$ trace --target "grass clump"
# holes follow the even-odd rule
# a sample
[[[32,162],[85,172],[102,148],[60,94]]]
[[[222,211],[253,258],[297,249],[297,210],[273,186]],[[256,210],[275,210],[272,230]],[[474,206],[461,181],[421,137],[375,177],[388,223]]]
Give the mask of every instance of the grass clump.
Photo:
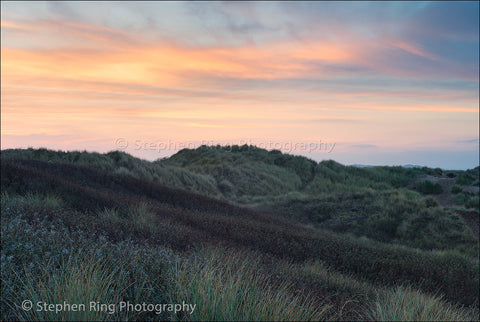
[[[54,194],[50,193],[44,194],[37,192],[28,192],[23,195],[12,193],[7,192],[9,191],[2,191],[1,198],[1,202],[2,208],[13,208],[25,210],[38,211],[57,211],[61,209],[64,205],[63,200],[58,196]]]
[[[478,320],[478,309],[468,309],[456,306],[450,303],[444,301],[439,297],[424,294],[409,287],[400,286],[393,290],[380,293],[371,312],[371,319],[379,321],[471,321]]]
[[[119,269],[104,261],[97,261],[93,259],[80,259],[76,256],[70,256],[59,268],[49,267],[42,272],[26,271],[21,279],[24,293],[18,299],[14,299],[13,303],[21,303],[23,299],[28,299],[36,305],[28,311],[17,308],[17,316],[20,320],[69,321],[79,320],[92,321],[100,321],[124,319],[128,317],[118,313],[115,306],[108,305],[104,310],[90,310],[90,302],[99,303],[112,303],[116,305],[121,299],[121,288],[124,283]],[[72,304],[83,304],[86,306],[70,309],[62,309],[62,303]],[[58,310],[45,310],[42,303],[58,305]]]
[[[123,221],[122,217],[120,215],[118,210],[114,208],[108,208],[106,207],[102,210],[97,212],[97,214],[100,220],[105,224],[110,225],[116,225]]]
[[[185,300],[190,303],[196,303],[196,308],[193,314],[187,314],[179,318],[188,320],[229,321],[289,321],[324,320],[329,318],[328,306],[317,303],[312,299],[307,299],[294,295],[289,292],[290,285],[283,283],[279,285],[272,285],[267,278],[258,273],[255,268],[257,264],[253,258],[246,259],[242,257],[233,255],[224,255],[219,251],[207,251],[202,257],[194,259],[188,262],[184,262],[176,268],[175,278],[176,295],[179,300]]]
[[[129,211],[129,215],[130,223],[133,223],[134,226],[141,230],[149,230],[155,222],[155,216],[147,202],[141,201],[136,205],[130,207]]]
[[[6,320],[74,321],[99,321],[142,320],[153,317],[164,319],[169,315],[165,312],[128,310],[121,303],[160,303],[168,301],[168,297],[165,293],[166,287],[163,283],[167,278],[166,261],[153,258],[147,258],[142,262],[137,262],[138,251],[134,245],[129,245],[134,247],[130,251],[116,247],[108,249],[103,247],[104,252],[88,250],[68,251],[69,255],[64,255],[59,259],[51,257],[46,261],[35,261],[18,266],[12,263],[2,268],[2,272],[10,275],[8,289],[2,289],[2,307],[6,308],[2,313],[2,318]],[[24,300],[30,300],[33,306],[31,310],[24,310],[20,307]],[[143,255],[164,255],[159,251],[154,250],[153,254],[147,251]]]

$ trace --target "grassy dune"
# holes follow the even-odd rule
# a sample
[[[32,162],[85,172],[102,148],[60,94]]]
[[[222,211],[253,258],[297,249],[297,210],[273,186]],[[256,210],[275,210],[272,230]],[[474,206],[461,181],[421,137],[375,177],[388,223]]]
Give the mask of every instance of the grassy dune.
[[[390,168],[356,169],[330,161],[317,164],[307,159],[258,149],[224,151],[219,147],[196,151],[185,150],[170,159],[154,162],[139,160],[123,153],[91,154],[84,152],[67,153],[44,150],[2,151],[1,170],[2,204],[2,320],[151,320],[162,319],[185,320],[390,320],[478,320],[479,280],[478,242],[458,217],[418,193],[405,188],[422,170]],[[71,303],[102,302],[192,303],[197,305],[194,312],[125,312],[56,312],[23,311],[18,307],[24,299],[57,303],[65,299]],[[271,184],[282,175],[291,178],[282,186],[272,188],[248,187],[261,180]],[[227,192],[220,183],[226,180],[235,188]],[[245,178],[248,167],[259,167]],[[222,164],[226,170],[221,176],[217,170]]]

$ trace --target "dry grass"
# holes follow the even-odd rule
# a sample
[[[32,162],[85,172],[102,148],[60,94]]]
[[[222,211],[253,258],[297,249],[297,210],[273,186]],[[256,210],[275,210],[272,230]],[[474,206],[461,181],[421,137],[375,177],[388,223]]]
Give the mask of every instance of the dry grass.
[[[471,309],[456,306],[443,300],[439,297],[424,294],[409,287],[398,286],[395,290],[391,290],[387,292],[383,292],[378,296],[371,314],[371,319],[379,321],[474,321],[479,319],[479,314],[478,309]]]

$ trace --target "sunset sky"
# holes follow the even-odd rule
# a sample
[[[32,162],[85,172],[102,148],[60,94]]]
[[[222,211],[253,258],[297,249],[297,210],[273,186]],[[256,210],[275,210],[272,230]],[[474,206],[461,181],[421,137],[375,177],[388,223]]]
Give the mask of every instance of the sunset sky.
[[[87,2],[27,2],[1,1],[1,149],[36,147],[66,150],[108,151],[122,149],[135,156],[151,160],[171,155],[183,147],[196,147],[202,144],[251,144],[306,156],[315,160],[332,159],[345,164],[395,165],[414,164],[451,169],[473,168],[479,164],[479,2]]]

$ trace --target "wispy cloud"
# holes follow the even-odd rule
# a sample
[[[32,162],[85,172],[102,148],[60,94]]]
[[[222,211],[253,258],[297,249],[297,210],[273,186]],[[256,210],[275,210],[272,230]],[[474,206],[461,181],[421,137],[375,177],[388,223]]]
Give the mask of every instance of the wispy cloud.
[[[5,2],[2,6],[1,72],[2,82],[2,136],[41,133],[78,135],[82,137],[104,138],[114,136],[148,136],[152,133],[176,133],[179,139],[244,137],[246,132],[259,137],[287,138],[324,137],[343,144],[345,149],[371,149],[380,146],[420,145],[435,142],[452,142],[451,137],[473,138],[478,131],[473,116],[478,113],[478,3],[385,3],[353,2],[346,5],[340,2],[122,2],[115,3],[73,2],[50,3]],[[354,142],[372,142],[376,144],[358,144]]]
[[[369,144],[358,144],[354,145],[351,145],[352,148],[358,148],[365,149],[363,148],[369,149],[374,148],[378,148],[378,146],[377,145]]]
[[[474,143],[478,144],[479,143],[479,139],[477,138],[473,138],[475,139],[459,140],[455,142],[460,143],[468,143],[466,144]]]

